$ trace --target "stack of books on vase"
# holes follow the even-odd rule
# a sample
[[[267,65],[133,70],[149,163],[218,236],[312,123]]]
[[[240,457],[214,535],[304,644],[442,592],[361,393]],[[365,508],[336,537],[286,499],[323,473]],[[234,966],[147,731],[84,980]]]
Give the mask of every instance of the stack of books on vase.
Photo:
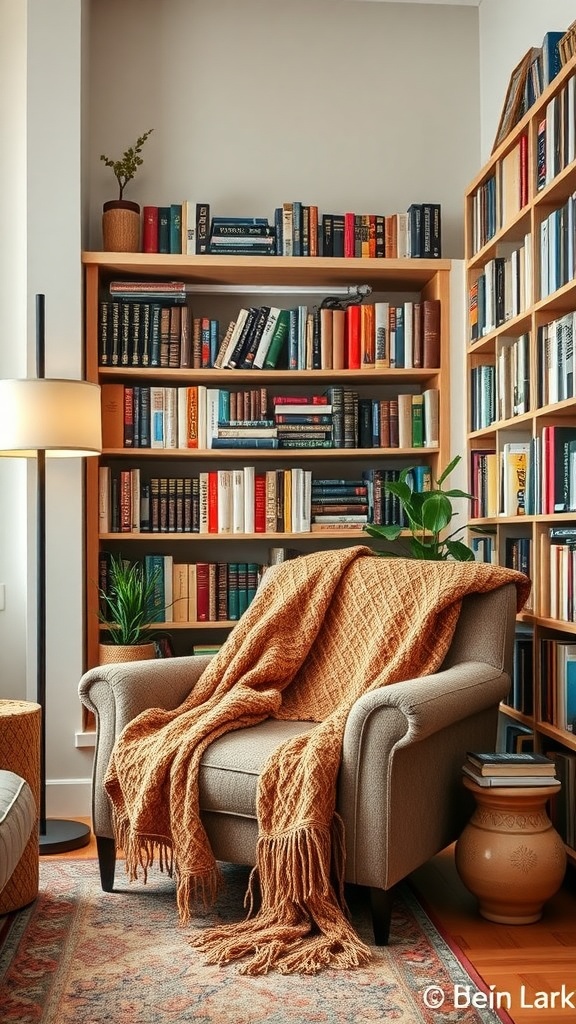
[[[549,786],[551,785],[560,786],[560,782],[556,777],[555,762],[542,754],[531,752],[514,753],[508,752],[468,752],[465,763],[462,767],[463,773],[481,787]]]

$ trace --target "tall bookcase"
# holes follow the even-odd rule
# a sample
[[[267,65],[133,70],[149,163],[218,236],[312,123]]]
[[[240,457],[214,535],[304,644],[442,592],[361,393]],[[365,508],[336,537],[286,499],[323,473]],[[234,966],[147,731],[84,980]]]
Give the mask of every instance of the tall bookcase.
[[[265,387],[274,394],[314,394],[339,384],[367,395],[390,395],[402,392],[420,393],[429,388],[440,390],[438,446],[422,448],[362,448],[250,450],[105,448],[100,460],[91,460],[86,471],[86,667],[97,664],[101,626],[98,619],[98,589],[100,554],[104,550],[138,560],[151,551],[172,554],[175,562],[238,561],[267,564],[270,546],[294,547],[303,553],[322,548],[372,542],[362,528],[303,533],[277,532],[242,534],[175,532],[144,532],[102,533],[99,529],[99,466],[110,466],[117,470],[140,466],[143,475],[185,476],[205,471],[254,465],[262,470],[291,466],[311,468],[314,477],[349,479],[369,467],[399,468],[426,462],[436,475],[449,461],[449,316],[450,260],[385,260],[367,259],[153,255],[85,252],[82,257],[85,275],[86,379],[103,384],[183,386],[204,385],[212,388]],[[99,355],[99,314],[101,301],[108,295],[110,280],[180,280],[193,287],[192,304],[194,315],[220,315],[221,323],[231,319],[242,305],[267,302],[286,308],[299,301],[318,304],[337,287],[368,283],[373,291],[367,302],[440,300],[440,366],[423,369],[307,370],[212,369],[101,366]],[[189,621],[158,624],[170,633],[176,654],[191,653],[193,643],[220,642],[235,623],[231,621]],[[314,297],[303,293],[312,288],[319,291]]]
[[[576,442],[576,388],[574,382],[573,330],[576,323],[576,213],[576,60],[569,62],[516,125],[469,186],[465,195],[465,242],[468,297],[467,384],[470,489],[474,496],[471,540],[483,558],[525,570],[534,583],[529,607],[519,616],[514,685],[509,702],[502,706],[508,728],[533,730],[535,749],[555,755],[565,797],[572,804],[557,811],[566,839],[566,816],[572,819],[567,851],[574,862],[574,761],[576,757],[576,726],[572,704],[572,669],[567,667],[576,652],[576,620],[573,597],[573,541],[576,536],[576,502],[570,488],[576,481],[570,446],[572,436]]]

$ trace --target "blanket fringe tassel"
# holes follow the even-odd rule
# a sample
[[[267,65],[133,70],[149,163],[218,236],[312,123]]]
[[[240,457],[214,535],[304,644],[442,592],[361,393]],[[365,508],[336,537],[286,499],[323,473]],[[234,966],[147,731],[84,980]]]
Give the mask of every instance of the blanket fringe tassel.
[[[335,822],[334,842],[328,830],[317,826],[309,826],[271,837],[260,837],[258,844],[258,864],[251,874],[247,896],[248,918],[242,922],[208,929],[190,939],[191,945],[203,953],[210,964],[225,964],[251,955],[251,959],[239,969],[241,973],[249,975],[267,974],[272,968],[284,974],[299,973],[314,974],[326,967],[348,969],[368,964],[372,954],[349,924],[343,894],[343,851],[341,823]],[[262,905],[253,917],[257,881],[261,887]],[[334,888],[330,876],[331,860],[338,869]]]
[[[221,883],[216,866],[195,874],[182,874],[174,860],[172,845],[170,841],[164,837],[138,834],[132,830],[127,820],[119,821],[115,821],[115,832],[118,845],[125,853],[126,872],[130,881],[135,881],[142,877],[143,883],[147,883],[149,870],[158,861],[159,870],[171,877],[175,876],[177,881],[177,907],[181,925],[190,924],[191,910],[194,906],[201,906],[205,910],[209,909],[215,902]]]

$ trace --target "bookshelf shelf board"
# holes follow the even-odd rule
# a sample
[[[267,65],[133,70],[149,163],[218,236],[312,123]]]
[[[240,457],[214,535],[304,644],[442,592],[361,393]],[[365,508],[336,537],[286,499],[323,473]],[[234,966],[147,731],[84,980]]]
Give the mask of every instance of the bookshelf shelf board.
[[[496,339],[504,336],[516,336],[526,332],[529,328],[531,324],[531,311],[524,311],[517,316],[507,320],[497,328],[483,336],[477,340],[468,344],[467,350],[467,354],[471,356],[481,353],[489,353],[494,347],[494,343]]]
[[[387,290],[397,289],[401,291],[419,290],[431,281],[439,271],[450,270],[450,261],[439,259],[386,259],[307,257],[246,257],[205,255],[193,256],[134,253],[84,252],[82,258],[84,265],[102,267],[107,274],[130,275],[140,278],[147,277],[171,276],[195,284],[229,284],[233,278],[235,284],[249,286],[255,293],[259,286],[277,285],[280,290],[285,286],[320,287],[330,294],[330,286],[349,285],[352,281],[370,284],[376,291],[385,281]]]
[[[152,377],[160,382],[176,382],[183,385],[190,381],[201,382],[209,386],[248,384],[258,387],[263,384],[274,384],[276,389],[287,386],[313,385],[326,386],[339,382],[348,384],[377,385],[387,384],[396,385],[404,383],[424,383],[435,380],[440,372],[439,368],[405,369],[327,370],[244,370],[207,368],[203,369],[171,369],[163,367],[133,368],[117,366],[100,368],[101,380],[149,381]]]
[[[549,723],[538,720],[536,724],[540,733],[550,739],[558,741],[565,747],[571,750],[576,750],[576,736],[573,734],[560,729],[554,726]]]
[[[100,540],[107,542],[132,542],[145,541],[149,544],[165,541],[169,544],[194,541],[265,541],[269,543],[289,540],[294,541],[309,541],[318,542],[319,535],[323,538],[355,538],[368,541],[368,535],[360,529],[352,529],[326,530],[302,533],[295,532],[221,533],[177,532],[158,531],[154,532],[106,533],[100,534]]]
[[[437,448],[400,448],[292,449],[236,449],[130,448],[104,449],[102,454],[108,458],[145,458],[211,460],[221,463],[228,461],[264,460],[281,461],[288,459],[297,462],[304,460],[322,460],[338,461],[349,459],[371,460],[384,457],[406,458],[423,457],[428,454],[438,452]]]
[[[533,309],[534,314],[545,314],[563,309],[567,311],[569,307],[573,308],[576,298],[576,280],[572,280],[543,298],[535,302]]]
[[[150,628],[152,632],[162,631],[163,632],[175,630],[210,629],[223,629],[228,630],[234,626],[237,620],[197,620],[193,621],[182,621],[162,622],[154,623]],[[101,632],[105,632],[107,627],[100,625]]]
[[[507,704],[501,703],[500,707],[500,711],[517,721],[523,724],[529,725],[533,724],[531,718]]]
[[[560,630],[562,633],[576,635],[576,623],[544,616],[540,616],[538,621],[542,628],[553,630]]]

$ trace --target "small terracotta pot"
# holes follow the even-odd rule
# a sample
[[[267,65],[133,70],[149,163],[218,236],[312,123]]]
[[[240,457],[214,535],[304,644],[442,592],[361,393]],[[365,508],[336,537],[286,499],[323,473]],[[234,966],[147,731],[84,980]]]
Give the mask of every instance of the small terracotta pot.
[[[99,644],[99,664],[106,664],[127,662],[145,660],[150,660],[156,658],[156,649],[154,643],[148,643],[144,644],[123,646],[118,644]]]
[[[102,226],[103,244],[103,250],[110,252],[140,252],[140,230],[141,226],[140,207],[137,203],[124,200],[113,200],[103,204]]]

